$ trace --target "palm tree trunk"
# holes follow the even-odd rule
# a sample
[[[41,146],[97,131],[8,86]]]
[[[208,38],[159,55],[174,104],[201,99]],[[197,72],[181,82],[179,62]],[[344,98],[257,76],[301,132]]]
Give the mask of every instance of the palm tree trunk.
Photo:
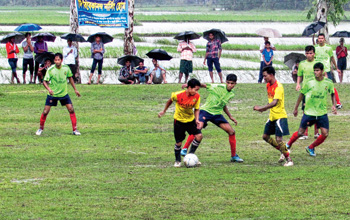
[[[125,28],[124,48],[124,54],[127,55],[132,55],[133,53],[134,42],[133,37],[134,16],[134,0],[128,0],[128,4],[129,20],[129,28]]]
[[[70,33],[74,33],[78,34],[79,32],[78,14],[77,13],[76,1],[75,0],[71,0],[70,11]],[[75,77],[77,81],[77,83],[81,83],[81,78],[79,64],[79,43],[74,41],[72,43],[77,49],[78,57],[77,55],[76,62],[76,72]]]

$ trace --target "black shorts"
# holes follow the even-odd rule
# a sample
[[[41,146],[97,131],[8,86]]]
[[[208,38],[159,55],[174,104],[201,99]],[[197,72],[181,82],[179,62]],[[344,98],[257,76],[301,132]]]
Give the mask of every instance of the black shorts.
[[[306,115],[304,114],[301,120],[300,127],[305,129],[309,126],[316,124],[318,128],[322,128],[329,129],[329,122],[327,114],[320,116],[312,116]]]
[[[278,137],[289,135],[289,131],[287,118],[283,118],[273,121],[268,120],[266,123],[264,131],[264,134],[270,135],[274,135]]]
[[[61,105],[63,106],[68,104],[72,104],[72,102],[68,94],[66,96],[62,97],[55,97],[48,95],[47,96],[46,102],[45,105],[50,106],[57,106],[58,101],[60,101]]]
[[[186,137],[186,133],[185,132],[187,131],[189,135],[196,135],[201,133],[201,132],[198,128],[197,130],[197,125],[194,119],[192,122],[184,123],[174,120],[174,135],[176,143],[182,142]]]
[[[338,61],[337,66],[339,70],[345,70],[347,66],[347,61],[346,57],[341,57],[343,58],[339,58]]]

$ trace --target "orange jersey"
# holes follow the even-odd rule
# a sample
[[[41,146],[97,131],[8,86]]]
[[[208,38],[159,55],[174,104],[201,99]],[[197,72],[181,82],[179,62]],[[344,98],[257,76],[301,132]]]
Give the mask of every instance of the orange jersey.
[[[13,58],[18,58],[17,55],[18,52],[19,54],[19,49],[16,44],[12,44],[11,42],[7,42],[6,45],[7,57],[8,59]],[[11,53],[11,54],[9,53],[13,50],[15,50],[15,53]]]
[[[174,119],[179,121],[185,123],[193,121],[195,117],[194,114],[193,108],[198,109],[200,108],[200,96],[197,92],[197,94],[193,96],[188,96],[185,91],[181,91],[177,92],[173,92],[171,96],[171,101],[176,102],[175,106],[175,110]]]
[[[284,90],[283,86],[280,82],[276,81],[273,85],[270,85],[270,83],[267,83],[266,88],[267,88],[268,98],[269,103],[270,103],[275,99],[276,99],[278,100],[277,105],[270,109],[270,113],[269,120],[272,121],[283,118],[287,118],[287,114],[284,107]]]

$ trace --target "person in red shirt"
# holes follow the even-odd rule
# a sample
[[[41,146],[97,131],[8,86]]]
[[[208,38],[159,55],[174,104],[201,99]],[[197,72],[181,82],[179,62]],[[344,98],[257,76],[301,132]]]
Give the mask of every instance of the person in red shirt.
[[[12,70],[12,74],[11,81],[12,85],[14,82],[14,78],[16,78],[18,84],[20,84],[20,81],[17,75],[16,71],[18,58],[17,55],[19,53],[19,49],[17,45],[15,43],[15,39],[13,36],[6,44],[6,48],[8,61],[10,66]]]
[[[337,60],[338,58],[337,66],[340,71],[338,74],[339,76],[339,80],[341,84],[343,80],[343,72],[346,68],[347,64],[346,56],[347,58],[347,49],[344,45],[344,38],[341,38],[339,42],[340,44],[341,45],[337,46],[336,50]]]

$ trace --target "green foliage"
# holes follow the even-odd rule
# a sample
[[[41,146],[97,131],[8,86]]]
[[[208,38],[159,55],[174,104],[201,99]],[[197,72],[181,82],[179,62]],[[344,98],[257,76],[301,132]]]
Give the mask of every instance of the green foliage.
[[[346,18],[344,9],[347,3],[348,4],[350,1],[348,0],[323,0],[327,2],[327,19],[331,21],[335,27],[336,26],[340,23],[340,21],[345,18]],[[315,0],[313,1],[312,2],[312,7],[308,10],[307,15],[307,19],[310,19],[315,16],[316,13],[317,15],[317,8],[318,2],[319,1]]]

